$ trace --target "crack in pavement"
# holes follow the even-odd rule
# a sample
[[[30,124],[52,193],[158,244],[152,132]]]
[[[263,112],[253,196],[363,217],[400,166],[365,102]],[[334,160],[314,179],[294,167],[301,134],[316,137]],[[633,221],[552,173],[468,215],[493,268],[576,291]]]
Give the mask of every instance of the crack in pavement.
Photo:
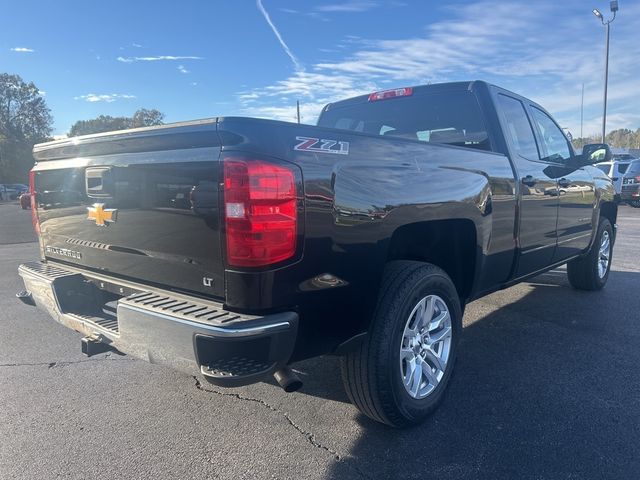
[[[304,429],[293,420],[288,413],[260,399],[242,395],[238,393],[224,392],[204,387],[197,377],[193,376],[196,388],[201,391],[227,397],[231,397],[239,400],[256,403],[281,416],[313,446],[327,452],[334,457],[337,462],[344,462],[347,460],[336,451],[319,442],[313,433]],[[371,478],[364,472],[354,465],[349,465],[363,478]]]
[[[57,368],[62,368],[67,366],[79,364],[83,363],[98,362],[123,362],[121,361],[130,362],[135,360],[133,359],[120,359],[114,358],[106,357],[105,358],[82,360],[72,361],[39,362],[35,363],[20,363],[4,364],[0,364],[0,368],[4,367],[8,368],[13,367],[38,366],[47,366],[48,369]]]

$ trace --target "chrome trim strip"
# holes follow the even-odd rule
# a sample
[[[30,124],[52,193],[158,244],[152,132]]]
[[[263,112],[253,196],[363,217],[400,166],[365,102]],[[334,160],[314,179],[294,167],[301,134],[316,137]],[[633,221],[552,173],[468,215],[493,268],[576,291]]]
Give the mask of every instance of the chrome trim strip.
[[[554,244],[544,245],[528,249],[520,252],[521,255],[524,255],[542,250],[546,248],[554,248],[556,247],[556,243],[552,243]]]
[[[558,245],[577,240],[587,237],[591,237],[592,236],[592,232],[590,230],[589,232],[584,234],[560,241],[557,242]]]

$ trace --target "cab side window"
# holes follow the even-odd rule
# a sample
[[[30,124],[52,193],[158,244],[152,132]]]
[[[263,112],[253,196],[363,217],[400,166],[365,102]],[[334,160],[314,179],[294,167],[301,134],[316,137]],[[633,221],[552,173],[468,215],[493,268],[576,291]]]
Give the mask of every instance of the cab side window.
[[[514,150],[522,157],[529,160],[539,160],[539,155],[534,134],[523,104],[519,100],[502,94],[498,94],[498,101],[505,123],[505,134],[508,138]]]
[[[533,119],[537,126],[541,137],[541,141],[544,152],[542,160],[558,163],[567,163],[571,158],[571,152],[566,138],[561,130],[549,116],[538,108],[531,106],[531,110]]]

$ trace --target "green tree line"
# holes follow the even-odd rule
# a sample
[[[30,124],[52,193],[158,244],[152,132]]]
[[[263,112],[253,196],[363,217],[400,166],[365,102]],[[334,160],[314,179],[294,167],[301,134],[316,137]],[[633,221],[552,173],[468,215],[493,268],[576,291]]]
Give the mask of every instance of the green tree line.
[[[636,129],[635,131],[623,128],[611,131],[605,136],[605,143],[609,144],[612,147],[629,149],[627,148],[640,149],[640,128]],[[578,138],[573,139],[573,144],[576,149],[579,149],[586,144],[601,143],[601,135],[594,134],[588,137]]]
[[[150,110],[142,108],[136,111],[132,117],[114,117],[106,115],[101,115],[94,119],[84,120],[80,120],[74,123],[70,129],[69,136],[75,136],[106,132],[110,131],[149,126],[159,125],[163,124],[164,114],[157,110],[151,108]]]
[[[33,165],[32,149],[35,144],[52,140],[52,132],[53,118],[44,98],[40,91],[33,82],[25,82],[19,75],[0,73],[0,183],[26,183],[29,171]],[[159,110],[141,108],[130,117],[116,117],[101,115],[97,118],[75,122],[68,133],[69,136],[74,136],[162,124],[165,116]]]

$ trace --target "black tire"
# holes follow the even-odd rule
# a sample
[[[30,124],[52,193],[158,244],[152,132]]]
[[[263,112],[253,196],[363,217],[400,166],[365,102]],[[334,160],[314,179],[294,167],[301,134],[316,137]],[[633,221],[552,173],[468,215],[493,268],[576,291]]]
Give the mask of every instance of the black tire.
[[[611,224],[607,218],[600,217],[596,238],[588,254],[584,256],[568,262],[567,267],[568,280],[573,288],[581,290],[592,291],[600,290],[605,286],[610,272],[613,249],[613,230]],[[603,276],[600,275],[598,266],[600,259],[600,249],[605,231],[608,236],[610,244],[609,251],[609,260],[607,268]]]
[[[394,261],[387,265],[368,337],[358,349],[341,358],[341,371],[346,392],[352,403],[364,414],[374,420],[395,427],[406,427],[416,425],[424,420],[435,410],[442,400],[454,366],[458,343],[462,329],[462,312],[459,297],[453,282],[443,270],[431,264],[409,261]],[[414,399],[403,386],[400,362],[400,352],[405,326],[414,307],[427,295],[437,295],[443,300],[450,314],[451,322],[451,341],[448,360],[441,379],[433,391],[424,398]]]
[[[640,208],[640,200],[632,200],[634,201],[630,201],[629,204],[631,206],[634,208]]]

